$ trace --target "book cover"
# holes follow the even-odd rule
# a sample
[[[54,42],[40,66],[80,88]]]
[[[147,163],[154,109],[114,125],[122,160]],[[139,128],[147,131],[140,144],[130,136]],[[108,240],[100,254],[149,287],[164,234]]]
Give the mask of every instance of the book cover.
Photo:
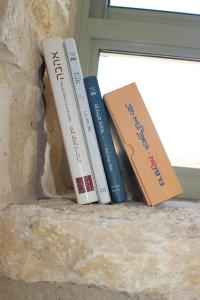
[[[122,179],[120,171],[119,164],[113,143],[106,112],[102,97],[100,91],[97,79],[95,76],[91,76],[84,79],[86,90],[93,119],[97,137],[102,158],[109,187],[112,202],[122,202],[127,200],[127,199]]]
[[[77,108],[74,91],[68,64],[66,59],[64,47],[63,39],[59,37],[53,37],[42,42],[42,45],[47,72],[49,77],[51,86],[61,130],[65,149],[67,157],[74,187],[77,198],[77,202],[81,204],[85,204],[97,201],[97,195],[94,186],[94,181],[87,152],[79,114]]]
[[[81,68],[75,42],[73,38],[68,38],[64,40],[64,44],[69,62],[72,77],[75,89],[76,94],[76,98],[82,121],[85,134],[85,138],[87,145],[90,158],[97,190],[98,198],[100,203],[107,203],[111,201],[108,186],[104,169],[99,148],[95,131],[90,109],[86,92]]]
[[[133,83],[104,95],[105,101],[113,121],[120,137],[122,143],[141,188],[147,204],[152,206],[174,197],[182,193],[182,189],[174,171],[149,114],[137,87],[136,84]]]

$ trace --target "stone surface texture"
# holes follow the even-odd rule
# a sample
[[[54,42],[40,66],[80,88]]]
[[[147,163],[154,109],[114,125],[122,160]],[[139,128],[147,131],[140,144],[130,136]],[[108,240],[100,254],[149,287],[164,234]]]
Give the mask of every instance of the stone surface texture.
[[[48,130],[51,125],[46,126],[47,139],[44,128],[44,101],[42,95],[42,90],[43,86],[40,74],[40,68],[42,64],[41,41],[51,36],[58,35],[65,37],[73,35],[74,29],[76,6],[76,1],[64,0],[2,0],[0,3],[0,179],[0,209],[13,202],[29,201],[43,195],[43,190],[41,186],[41,178],[42,174],[44,188],[47,193],[57,193],[61,190],[65,192],[65,183],[61,182],[60,169],[62,162],[62,142],[59,135],[54,134],[59,131],[54,109],[47,103],[48,108],[46,112],[46,124],[55,124],[54,129]],[[47,148],[47,152],[45,155],[45,148],[46,140],[52,141]],[[49,84],[47,80],[46,85],[47,90],[49,90]],[[49,98],[47,102],[51,102],[53,98]],[[46,159],[45,168],[44,167],[44,159]],[[56,163],[52,163],[56,157]]]
[[[198,202],[180,201],[168,201],[159,206],[150,208],[141,204],[132,202],[122,205],[96,205],[82,206],[66,200],[42,200],[38,203],[12,205],[0,212],[0,275],[12,279],[30,283],[43,281],[72,283],[102,288],[121,293],[125,292],[134,299],[200,299],[200,206]]]
[[[1,108],[0,113],[1,116],[0,121],[0,176],[1,180],[0,187],[0,209],[4,207],[10,202],[16,202],[34,198],[41,192],[40,179],[44,162],[44,145],[43,138],[44,134],[42,122],[43,116],[43,110],[41,98],[41,89],[38,82],[41,60],[36,31],[32,28],[30,19],[23,1],[19,0],[3,0],[0,4],[0,105]]]

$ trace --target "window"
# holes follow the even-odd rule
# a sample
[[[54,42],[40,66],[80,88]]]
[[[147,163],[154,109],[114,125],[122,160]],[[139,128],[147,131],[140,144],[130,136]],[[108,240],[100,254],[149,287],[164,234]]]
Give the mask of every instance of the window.
[[[153,120],[162,142],[166,150],[173,166],[178,166],[196,168],[200,168],[200,139],[196,138],[198,131],[194,129],[199,127],[200,97],[199,81],[200,67],[200,62],[193,62],[185,60],[181,60],[144,56],[120,54],[101,52],[99,57],[98,76],[99,83],[102,94],[104,94],[115,89],[119,88],[132,82],[136,83]]]
[[[167,68],[173,65],[177,62],[185,72],[185,78],[191,79],[189,74],[191,65],[196,71],[192,72],[196,82],[191,88],[195,93],[196,97],[188,96],[188,105],[192,103],[195,105],[187,128],[189,136],[179,144],[179,148],[182,148],[191,141],[196,143],[192,150],[193,151],[192,158],[184,148],[185,153],[190,161],[185,164],[177,160],[182,157],[178,154],[175,162],[172,154],[168,153],[175,166],[176,172],[181,182],[184,192],[183,198],[196,199],[200,200],[200,189],[199,185],[200,181],[199,155],[198,130],[198,115],[197,111],[199,106],[198,81],[200,54],[200,31],[199,33],[200,20],[198,16],[150,11],[109,7],[107,1],[90,0],[83,0],[79,5],[78,21],[77,25],[76,38],[81,63],[84,75],[88,75],[97,74],[99,65],[99,73],[102,67],[101,61],[106,52],[111,57],[122,55],[124,57],[131,56],[136,60],[145,61],[152,64],[159,60]],[[180,119],[177,113],[174,117],[176,122],[182,124],[179,130],[186,125],[184,119]],[[148,103],[148,109],[152,111],[152,116],[155,124],[155,111],[152,103]],[[174,79],[171,93],[177,87],[178,81]],[[158,125],[166,129],[166,124],[164,124]],[[173,150],[167,145],[169,152]],[[160,130],[160,135],[165,135]],[[146,87],[142,93],[145,94]],[[140,80],[144,84],[145,80]],[[174,107],[179,104],[174,103]],[[98,76],[103,76],[98,73]],[[133,77],[136,78],[136,73]],[[144,101],[147,97],[146,94]]]
[[[199,1],[193,0],[169,0],[165,1],[159,0],[110,0],[109,3],[110,6],[122,7],[133,8],[145,9],[156,10],[172,12],[188,13],[193,14],[200,14],[200,5]]]

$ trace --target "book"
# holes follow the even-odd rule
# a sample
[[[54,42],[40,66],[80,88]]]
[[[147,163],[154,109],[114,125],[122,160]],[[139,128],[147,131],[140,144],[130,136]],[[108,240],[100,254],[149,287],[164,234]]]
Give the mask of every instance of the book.
[[[150,207],[172,198],[182,193],[182,189],[164,148],[151,118],[137,87],[136,84],[133,83],[104,95],[104,99],[112,119],[118,132],[119,136],[138,181],[144,196],[146,202]]]
[[[80,118],[76,103],[73,85],[65,52],[63,39],[59,37],[54,37],[43,41],[42,44],[43,52],[48,75],[49,77],[56,109],[61,130],[64,144],[74,188],[78,203],[83,204],[97,202],[97,194],[95,190],[93,176],[86,147]]]
[[[120,171],[119,163],[117,157],[113,143],[106,112],[105,108],[101,94],[96,76],[85,77],[84,81],[87,95],[88,96],[89,104],[93,120],[95,128],[101,154],[104,166],[109,188],[112,202],[116,202],[117,203],[126,201],[127,199],[122,179]]]
[[[75,42],[73,38],[68,38],[64,40],[64,46],[65,46],[70,68],[76,94],[76,98],[82,121],[88,150],[94,175],[94,179],[96,184],[98,199],[100,203],[107,203],[111,201],[106,177],[101,156],[98,144],[95,130],[91,114],[88,100],[87,95],[85,89],[81,67],[77,50]]]

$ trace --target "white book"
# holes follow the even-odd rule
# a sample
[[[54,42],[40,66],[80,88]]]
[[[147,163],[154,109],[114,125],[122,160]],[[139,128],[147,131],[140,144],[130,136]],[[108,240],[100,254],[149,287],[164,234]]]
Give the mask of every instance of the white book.
[[[66,49],[71,71],[71,74],[73,81],[76,93],[78,106],[79,108],[85,134],[85,139],[86,139],[92,167],[96,184],[99,200],[100,203],[107,203],[111,201],[110,195],[107,182],[102,160],[97,139],[92,117],[86,92],[83,77],[80,63],[79,58],[77,51],[75,42],[73,38],[68,38],[64,40],[64,45]]]
[[[66,56],[63,39],[59,37],[53,37],[42,42],[44,57],[55,103],[62,134],[65,149],[68,160],[69,166],[78,203],[85,204],[98,201],[97,194],[95,190],[95,185],[85,141],[80,116],[78,110],[77,111],[76,97],[70,72],[70,68],[66,59]]]

